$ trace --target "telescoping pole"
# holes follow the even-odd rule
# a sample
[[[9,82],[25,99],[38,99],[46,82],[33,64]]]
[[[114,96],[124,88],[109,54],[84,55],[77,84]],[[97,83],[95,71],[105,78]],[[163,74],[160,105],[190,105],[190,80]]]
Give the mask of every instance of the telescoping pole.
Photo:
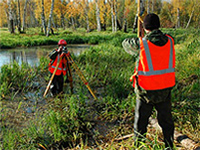
[[[62,55],[59,59],[59,60],[52,75],[48,84],[44,93],[43,97],[45,97],[49,89],[54,77],[60,63],[62,59]]]
[[[138,23],[137,21],[138,27],[137,36],[140,37],[140,31],[141,33],[140,29],[141,31],[140,26],[140,6],[141,0],[138,0],[138,10],[137,10],[138,12],[137,16],[138,14]]]

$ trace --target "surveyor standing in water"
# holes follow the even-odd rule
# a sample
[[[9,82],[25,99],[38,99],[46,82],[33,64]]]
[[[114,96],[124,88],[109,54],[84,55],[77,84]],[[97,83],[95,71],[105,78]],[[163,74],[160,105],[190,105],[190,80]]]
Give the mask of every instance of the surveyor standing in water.
[[[67,58],[65,58],[71,54],[68,52],[66,47],[67,43],[65,40],[61,39],[60,41],[59,39],[58,46],[59,46],[58,49],[53,50],[49,55],[50,58],[49,69],[48,69],[52,75],[56,67],[57,63],[59,63],[59,65],[54,77],[52,83],[50,87],[51,93],[55,96],[63,91],[64,77],[67,73],[67,63],[68,65]],[[69,78],[65,79],[68,80],[68,79]],[[59,62],[60,59],[60,64]]]
[[[164,137],[165,147],[168,149],[172,149],[173,145],[174,125],[171,112],[171,90],[174,85],[175,87],[175,56],[174,41],[172,37],[168,35],[163,33],[159,30],[160,24],[159,18],[156,14],[152,13],[145,16],[143,23],[144,28],[146,35],[142,38],[137,38],[125,39],[122,44],[126,52],[138,58],[136,62],[135,69],[134,73],[130,80],[133,81],[133,85],[136,95],[135,119],[134,122],[134,134],[135,144],[138,144],[145,139],[144,138],[147,131],[148,120],[152,113],[154,106],[157,112],[157,117],[159,125],[161,126]]]

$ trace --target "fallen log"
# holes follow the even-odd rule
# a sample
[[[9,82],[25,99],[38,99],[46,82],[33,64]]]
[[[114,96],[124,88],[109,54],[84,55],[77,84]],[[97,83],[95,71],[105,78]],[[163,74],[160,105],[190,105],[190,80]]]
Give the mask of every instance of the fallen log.
[[[174,139],[181,144],[181,146],[189,150],[200,150],[200,144],[197,143],[193,141],[186,135],[184,135],[180,133],[177,131],[175,131],[174,134]],[[161,132],[162,129],[161,128],[158,123],[156,119],[150,119],[150,127],[152,127]],[[123,136],[119,138],[116,138],[115,141],[119,141],[124,140],[133,136],[135,135],[133,134],[130,134]]]

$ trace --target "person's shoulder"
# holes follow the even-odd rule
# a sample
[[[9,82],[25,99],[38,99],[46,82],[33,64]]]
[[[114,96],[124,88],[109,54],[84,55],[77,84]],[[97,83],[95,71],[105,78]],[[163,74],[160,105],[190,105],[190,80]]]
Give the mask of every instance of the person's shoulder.
[[[175,38],[171,35],[166,33],[164,33],[164,35],[172,38],[173,39]]]

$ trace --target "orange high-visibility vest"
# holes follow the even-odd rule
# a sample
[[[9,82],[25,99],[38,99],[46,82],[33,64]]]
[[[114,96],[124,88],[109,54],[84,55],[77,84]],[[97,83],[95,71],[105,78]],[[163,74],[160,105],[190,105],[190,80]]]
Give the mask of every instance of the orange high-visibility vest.
[[[60,63],[56,72],[55,75],[61,75],[62,72],[64,76],[65,74],[66,76],[67,67],[66,69],[67,65],[66,67],[67,60],[66,59],[62,57],[61,59],[62,59],[60,62]],[[53,73],[55,69],[58,62],[59,62],[60,57],[59,53],[56,57],[56,59],[54,61],[52,59],[51,61],[50,61],[48,70],[52,73]],[[52,61],[54,62],[51,64]]]
[[[139,57],[140,55],[138,67],[136,66],[134,75],[131,78],[135,80],[134,81],[133,86],[135,86],[136,79],[137,77],[137,82],[139,86],[146,90],[159,90],[172,87],[175,85],[175,56],[174,41],[171,37],[167,35],[168,37],[168,42],[163,46],[158,46],[152,43],[144,38],[140,38],[140,52]]]

